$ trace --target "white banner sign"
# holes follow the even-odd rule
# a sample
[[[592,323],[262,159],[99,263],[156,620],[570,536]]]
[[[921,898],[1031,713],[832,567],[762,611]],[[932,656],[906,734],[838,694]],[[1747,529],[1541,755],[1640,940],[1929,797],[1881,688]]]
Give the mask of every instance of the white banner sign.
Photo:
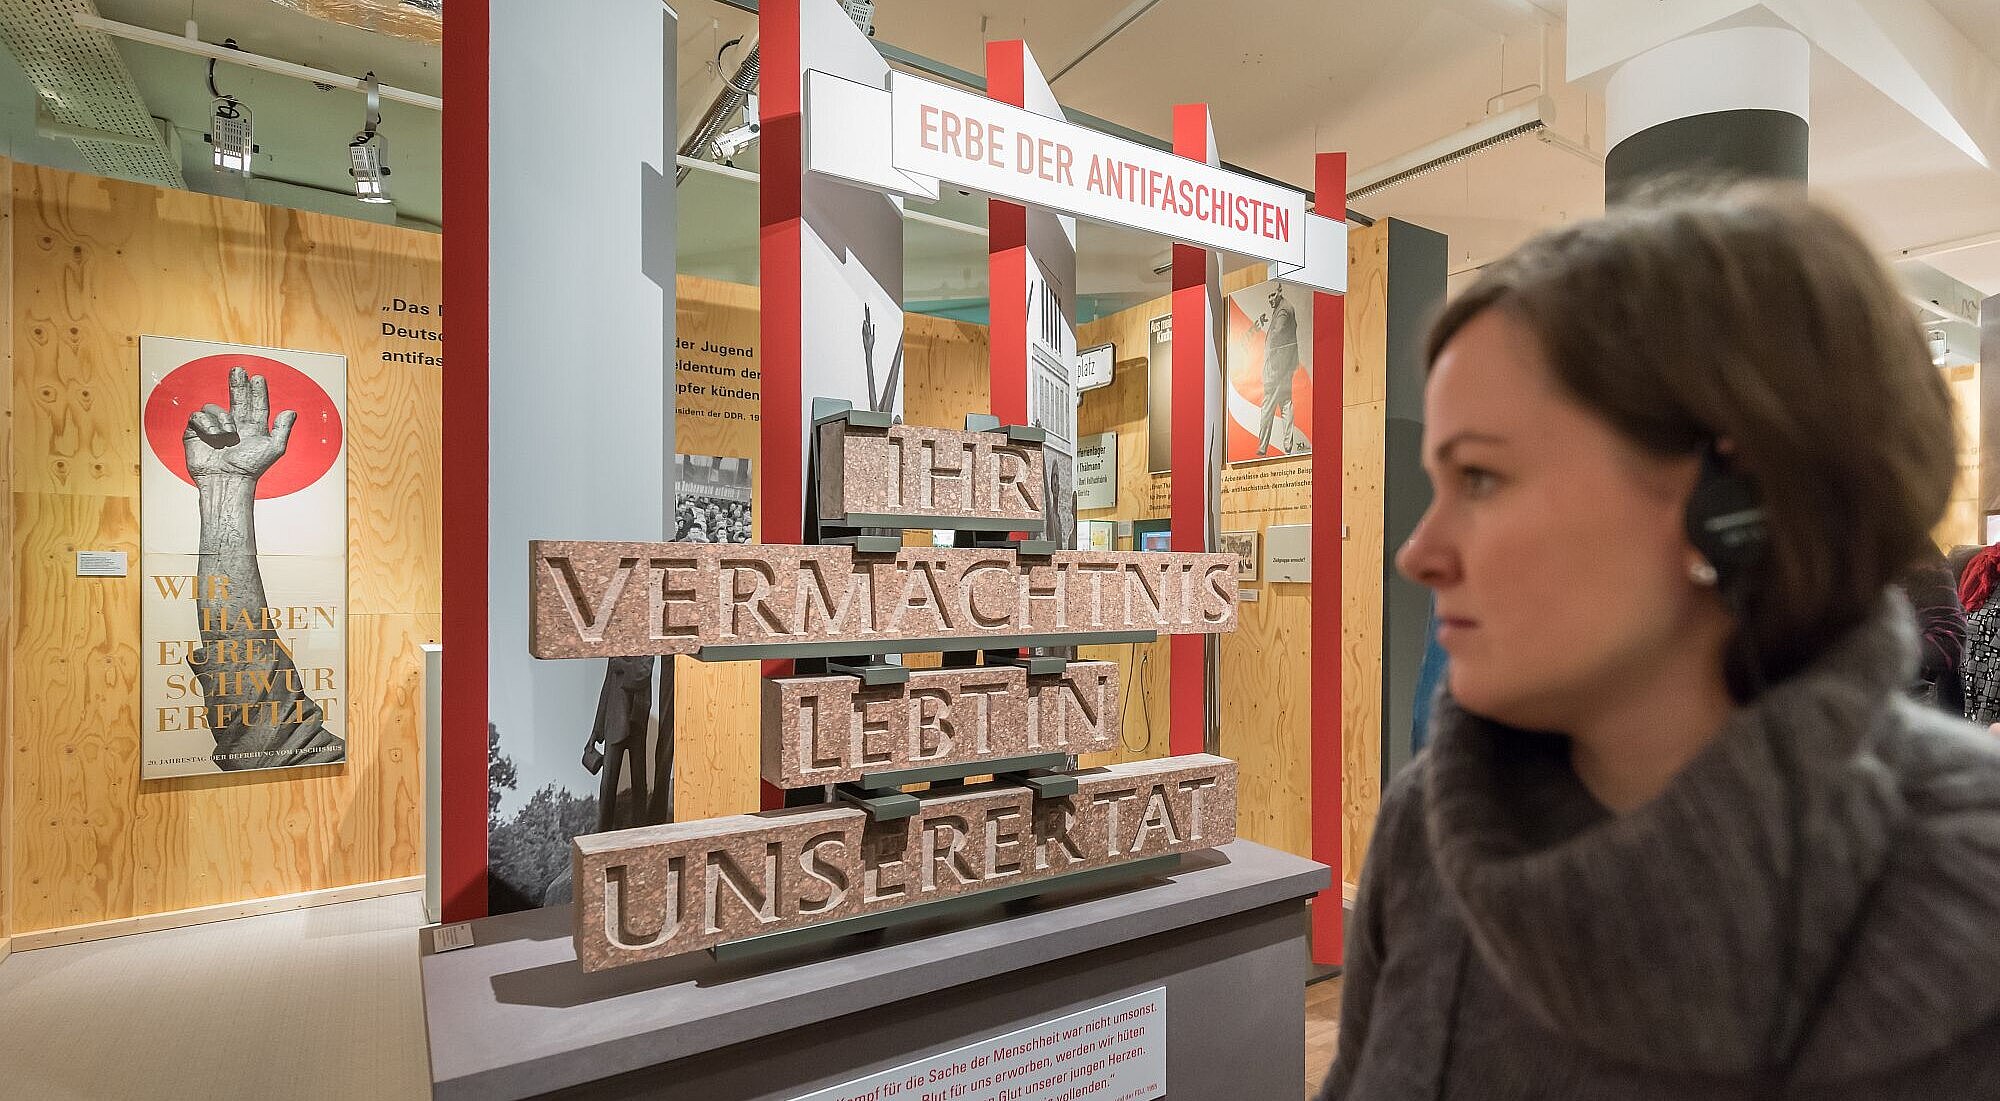
[[[1166,1097],[1166,991],[1163,987],[948,1051],[797,1098],[801,1101],[1058,1101],[1089,1098],[1093,1101],[1141,1101]]]
[[[900,171],[936,178],[993,195],[1097,220],[1154,232],[1178,240],[1296,266],[1305,264],[1305,194],[1064,121],[1047,118],[988,98],[896,72],[891,74],[893,164]]]
[[[1082,392],[1110,385],[1114,381],[1115,344],[1103,344],[1078,352],[1075,378],[1077,391]]]
[[[890,72],[888,92],[819,72],[805,74],[805,146],[807,170],[899,194],[937,198],[939,181],[1059,213],[1137,229],[1189,244],[1264,260],[1274,265],[1272,275],[1322,290],[1344,292],[1346,265],[1345,222],[1310,214],[1305,193],[900,72]]]

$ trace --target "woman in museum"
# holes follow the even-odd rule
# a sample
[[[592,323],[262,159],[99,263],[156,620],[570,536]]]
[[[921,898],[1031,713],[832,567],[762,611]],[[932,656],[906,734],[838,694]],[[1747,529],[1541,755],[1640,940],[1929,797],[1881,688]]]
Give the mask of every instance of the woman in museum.
[[[1956,471],[1948,393],[1891,278],[1853,230],[1828,212],[1778,193],[1740,192],[1635,209],[1548,232],[1492,267],[1440,317],[1430,340],[1424,454],[1436,498],[1397,561],[1401,572],[1433,589],[1449,669],[1428,749],[1385,793],[1349,934],[1338,1054],[1321,1097],[1363,1099],[2000,1097],[2000,741],[1906,696],[1918,659],[1914,613],[1890,583],[1924,552]]]

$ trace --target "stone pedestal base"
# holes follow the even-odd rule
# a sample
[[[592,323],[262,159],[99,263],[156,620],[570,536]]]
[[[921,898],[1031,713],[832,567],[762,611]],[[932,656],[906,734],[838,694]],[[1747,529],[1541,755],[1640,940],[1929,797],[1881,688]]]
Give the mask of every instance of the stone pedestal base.
[[[1326,867],[1242,840],[1219,849],[1189,854],[1174,875],[1030,903],[796,953],[724,965],[702,953],[587,975],[575,960],[567,908],[553,908],[475,921],[473,948],[432,955],[426,931],[422,967],[435,1093],[438,1098],[656,1098],[710,1101],[784,1101],[876,1071],[1151,988],[1166,986],[1169,1096],[1193,1098],[1292,1098],[1304,1094],[1304,985],[1308,974],[1306,901],[1331,881]]]

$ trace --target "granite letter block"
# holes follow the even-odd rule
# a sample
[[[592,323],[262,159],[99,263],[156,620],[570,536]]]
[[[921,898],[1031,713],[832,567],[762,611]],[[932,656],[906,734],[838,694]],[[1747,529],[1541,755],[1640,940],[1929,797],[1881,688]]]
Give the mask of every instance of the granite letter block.
[[[582,836],[572,840],[573,873],[579,885],[574,906],[576,953],[585,970],[593,971],[701,949],[729,940],[851,914],[860,906],[849,872],[858,862],[866,813],[858,808],[830,806],[740,815]],[[819,884],[810,890],[802,879]]]
[[[855,558],[848,547],[537,541],[531,544],[531,653],[543,659],[697,653],[703,646],[996,639],[1032,635],[1138,631],[1207,634],[1235,631],[1237,556],[1230,554],[1140,552],[1059,552],[1047,560],[1023,563],[1009,550],[911,547],[890,558]]]
[[[572,842],[577,955],[585,970],[595,971],[698,950],[728,941],[1154,856],[1199,850],[1235,840],[1235,763],[1205,754],[1117,765],[1079,773],[1079,791],[1068,797],[1037,801],[1027,787],[1001,782],[923,795],[916,816],[874,824],[861,809],[841,806],[783,810],[579,837]]]
[[[1044,518],[1044,456],[1040,445],[1014,443],[1001,434],[898,425],[885,429],[858,428],[836,420],[819,426],[821,520],[844,524],[851,516],[890,515],[922,517],[942,521],[969,519],[1016,522],[1038,531]]]
[[[1029,677],[1026,729],[1022,755],[1057,752],[1078,755],[1116,749],[1122,733],[1122,697],[1118,666],[1114,661],[1069,662],[1062,674]]]
[[[1030,677],[1022,667],[996,666],[912,671],[907,684],[865,688],[855,676],[812,676],[774,678],[763,681],[762,777],[776,787],[796,788],[858,780],[866,774],[945,765],[969,764],[1040,753],[1087,753],[1115,748],[1119,735],[1119,680],[1115,662],[1076,662],[1059,674]]]

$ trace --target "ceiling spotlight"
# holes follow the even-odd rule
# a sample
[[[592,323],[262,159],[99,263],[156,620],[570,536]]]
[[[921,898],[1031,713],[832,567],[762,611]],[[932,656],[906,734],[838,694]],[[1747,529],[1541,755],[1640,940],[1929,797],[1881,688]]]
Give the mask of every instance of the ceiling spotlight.
[[[251,176],[252,155],[260,150],[253,140],[252,112],[231,96],[214,101],[210,129],[204,138],[212,146],[212,162],[215,170]]]
[[[746,96],[742,124],[717,136],[713,141],[716,158],[720,162],[733,165],[733,156],[758,139],[761,129],[758,98],[754,93]]]
[[[875,0],[843,0],[843,5],[849,17],[864,34],[870,37],[874,37],[875,31],[873,23]]]
[[[210,58],[208,68],[208,88],[212,98],[211,126],[204,138],[212,147],[212,164],[217,171],[237,173],[247,177],[251,174],[252,155],[260,150],[253,140],[252,112],[234,96],[220,92],[215,83],[215,59]],[[222,44],[229,49],[237,48],[233,39],[228,39]]]
[[[379,83],[371,70],[362,80],[367,99],[367,106],[363,130],[349,143],[350,175],[355,179],[355,195],[363,203],[384,204],[391,202],[387,177],[391,175],[386,148],[386,135],[380,132]]]

